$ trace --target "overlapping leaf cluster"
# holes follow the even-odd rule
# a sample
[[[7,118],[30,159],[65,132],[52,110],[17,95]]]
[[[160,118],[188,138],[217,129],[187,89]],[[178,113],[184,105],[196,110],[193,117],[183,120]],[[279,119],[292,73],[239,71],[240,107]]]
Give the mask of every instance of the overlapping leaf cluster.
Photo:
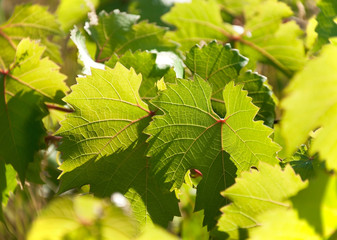
[[[17,185],[16,173],[22,185],[29,177],[29,168],[45,146],[44,139],[47,134],[45,116],[51,116],[50,108],[68,112],[57,132],[48,132],[51,138],[61,143],[58,149],[62,157],[59,193],[89,185],[88,191],[98,197],[110,197],[118,208],[98,199],[83,197],[59,199],[49,205],[33,225],[29,239],[74,239],[85,236],[108,239],[113,236],[122,239],[172,237],[156,229],[139,234],[150,225],[157,224],[166,227],[183,213],[182,219],[186,218],[181,205],[186,181],[191,192],[195,187],[194,210],[201,216],[211,238],[254,239],[332,239],[336,234],[337,200],[336,181],[336,139],[337,87],[335,29],[336,5],[333,0],[319,0],[312,23],[317,24],[314,35],[312,26],[308,27],[306,36],[303,22],[308,20],[299,13],[304,4],[290,5],[288,1],[268,0],[200,0],[172,2],[157,1],[160,11],[151,13],[155,0],[146,7],[144,1],[132,1],[126,8],[141,15],[127,13],[119,10],[95,12],[95,7],[105,8],[104,1],[75,1],[81,7],[70,14],[69,7],[74,1],[62,0],[54,15],[38,5],[24,5],[17,7],[10,19],[0,26],[0,44],[4,50],[0,54],[0,179],[1,221],[5,221],[2,208]],[[83,26],[74,27],[69,36],[79,51],[79,63],[84,66],[76,84],[68,88],[64,82],[66,76],[59,71],[62,62],[55,39],[63,37],[62,30],[68,32],[74,23],[83,22]],[[266,78],[255,70],[263,69],[277,88],[291,80],[276,114],[277,100]],[[57,226],[64,226],[53,232],[39,230],[58,218]],[[310,38],[313,49],[305,49],[305,37]],[[192,184],[189,171],[202,178]],[[72,43],[63,42],[70,48]]]

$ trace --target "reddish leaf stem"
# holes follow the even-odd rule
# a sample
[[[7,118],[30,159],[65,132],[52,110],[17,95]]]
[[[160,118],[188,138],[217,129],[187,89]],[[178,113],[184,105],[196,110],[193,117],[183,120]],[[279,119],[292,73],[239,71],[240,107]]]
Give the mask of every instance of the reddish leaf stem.
[[[51,104],[47,103],[44,105],[46,105],[48,109],[52,109],[64,112],[68,112],[69,113],[74,112],[74,110],[67,108]]]

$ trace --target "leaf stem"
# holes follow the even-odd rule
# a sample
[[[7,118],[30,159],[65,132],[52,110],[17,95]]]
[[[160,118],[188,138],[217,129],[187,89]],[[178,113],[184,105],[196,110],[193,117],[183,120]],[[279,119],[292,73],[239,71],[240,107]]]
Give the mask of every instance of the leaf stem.
[[[68,112],[69,113],[74,112],[74,110],[67,108],[55,105],[49,103],[45,103],[45,105],[46,105],[48,109],[52,109],[64,112]]]

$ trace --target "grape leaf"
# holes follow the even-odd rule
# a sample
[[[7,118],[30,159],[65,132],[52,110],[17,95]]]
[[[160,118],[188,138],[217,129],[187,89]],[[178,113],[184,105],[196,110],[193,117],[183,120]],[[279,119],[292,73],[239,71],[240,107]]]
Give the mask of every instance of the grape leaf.
[[[112,55],[114,53],[121,55],[127,51],[146,50],[156,49],[159,51],[175,50],[176,45],[168,40],[164,35],[167,30],[166,28],[157,26],[143,21],[139,23],[136,23],[140,16],[125,13],[115,10],[109,14],[103,11],[99,15],[98,25],[91,25],[88,29],[88,33],[95,41],[97,45],[96,61],[100,62],[108,60]]]
[[[43,145],[43,137],[45,134],[45,130],[43,126],[42,119],[46,114],[46,110],[40,106],[41,98],[32,91],[28,92],[21,92],[13,93],[4,88],[8,79],[7,80],[7,75],[0,74],[0,90],[1,94],[0,103],[0,142],[2,143],[0,146],[0,161],[4,161],[12,165],[19,174],[20,180],[24,182],[28,164],[34,160],[34,155]]]
[[[301,191],[295,196],[291,198],[294,207],[297,211],[300,218],[306,219],[309,224],[314,227],[317,233],[327,238],[334,233],[337,228],[337,224],[335,220],[337,217],[337,179],[336,175],[330,175],[325,172],[320,171],[316,176],[309,181],[309,186],[305,189]]]
[[[329,42],[329,38],[337,36],[337,25],[335,21],[333,20],[336,18],[337,14],[337,2],[333,0],[322,0],[318,1],[317,6],[321,9],[316,18],[317,22],[317,25],[315,31],[317,32],[318,36],[317,40],[313,48],[314,50],[318,51],[323,45],[328,43]]]
[[[223,96],[227,111],[225,119],[220,118],[212,111],[210,99],[212,90],[208,83],[196,76],[196,81],[178,80],[178,84],[168,84],[167,89],[151,102],[162,111],[164,115],[155,116],[145,132],[151,135],[154,142],[151,146],[149,153],[156,165],[157,172],[164,175],[167,182],[172,182],[173,187],[179,188],[183,182],[186,171],[192,168],[198,169],[203,175],[204,186],[201,182],[200,193],[198,192],[198,208],[205,208],[208,204],[210,209],[205,210],[206,219],[213,221],[219,206],[219,201],[214,199],[221,198],[218,190],[223,190],[233,182],[236,175],[261,161],[276,163],[275,153],[280,149],[268,136],[272,133],[271,129],[263,125],[261,121],[256,122],[252,121],[258,110],[247,96],[247,92],[242,90],[242,86],[234,86],[233,82],[227,84],[223,92]],[[223,198],[222,205],[226,202]],[[159,157],[154,157],[160,153]],[[214,205],[209,203],[214,201]],[[210,221],[206,223],[212,225]]]
[[[141,99],[138,93],[138,90],[141,83],[141,76],[136,74],[133,69],[129,70],[117,62],[114,69],[107,68],[106,70],[92,69],[92,75],[77,79],[78,84],[72,87],[72,93],[63,99],[74,108],[75,112],[67,115],[65,120],[61,122],[61,127],[56,134],[63,137],[63,144],[59,147],[63,154],[64,162],[60,168],[66,172],[68,172],[93,158],[97,160],[104,156],[129,147],[140,135],[143,128],[145,128],[152,114],[147,106]]]
[[[60,168],[63,172],[61,178],[61,192],[74,187],[79,187],[85,184],[90,184],[92,192],[99,196],[106,196],[118,190],[130,199],[137,218],[142,224],[153,221],[164,226],[175,215],[179,215],[176,198],[160,181],[155,179],[149,169],[151,165],[145,155],[147,147],[142,131],[148,124],[153,114],[141,99],[138,92],[141,82],[141,76],[136,74],[133,69],[129,70],[118,62],[113,70],[107,67],[106,71],[92,68],[92,76],[78,79],[78,84],[72,87],[73,92],[64,99],[75,109],[74,113],[68,114],[57,134],[63,137],[63,142],[59,149],[62,153],[64,161]]]
[[[249,239],[256,240],[264,239],[268,236],[272,236],[273,239],[278,240],[282,240],[286,239],[293,240],[301,239],[312,240],[317,240],[321,239],[314,231],[306,221],[299,218],[297,212],[292,209],[275,209],[262,214],[259,218],[261,222],[261,227],[251,229],[251,235]]]
[[[64,82],[66,76],[58,72],[59,68],[60,67],[46,57],[41,59],[41,57],[45,51],[45,47],[41,46],[37,43],[28,39],[23,39],[17,47],[15,62],[11,66],[11,70],[7,73],[6,90],[14,94],[21,92],[28,92],[33,91],[42,97],[44,101],[53,102],[62,104],[63,103],[62,99],[68,90],[68,88]]]
[[[76,24],[81,21],[86,19],[88,15],[88,11],[89,12],[96,9],[94,8],[97,7],[99,3],[99,0],[61,0],[56,11],[56,14],[60,23],[61,23],[61,27],[63,31],[67,32]]]
[[[169,82],[174,83],[176,79],[176,74],[173,69],[168,66],[164,68],[160,68],[156,63],[157,54],[153,53],[136,51],[135,54],[129,51],[119,58],[115,55],[112,56],[110,60],[105,64],[110,67],[114,67],[117,62],[119,62],[129,69],[132,67],[137,73],[141,73],[143,78],[139,91],[140,96],[144,99],[148,99],[152,98],[156,96],[158,91],[156,85],[157,81],[164,77],[165,82]]]
[[[311,149],[311,153],[318,152],[321,158],[326,160],[327,168],[337,170],[337,151],[336,147],[337,139],[335,134],[330,134],[337,131],[336,127],[337,115],[337,100],[336,87],[337,65],[335,59],[337,52],[337,46],[327,46],[322,49],[321,56],[310,61],[303,70],[298,73],[292,81],[286,90],[288,95],[281,103],[284,110],[284,116],[282,122],[282,132],[285,139],[288,151],[292,152],[301,144],[306,140],[310,131],[322,127],[321,131],[317,133],[316,137],[312,143]]]
[[[237,239],[239,235],[239,229],[250,229],[261,225],[260,215],[268,211],[275,209],[285,209],[292,205],[287,199],[291,196],[295,195],[298,191],[304,188],[307,184],[301,181],[300,177],[296,175],[289,165],[282,171],[279,166],[274,166],[274,167],[264,163],[260,163],[258,167],[258,171],[247,172],[243,172],[234,185],[223,192],[223,195],[231,200],[232,204],[226,206],[221,210],[223,214],[218,222],[219,230],[227,232],[231,238]]]
[[[78,196],[72,199],[70,198],[59,198],[51,202],[41,213],[38,218],[34,221],[27,238],[29,240],[39,240],[48,239],[52,240],[67,239],[83,239],[87,238],[94,239],[123,239],[128,240],[134,238],[137,233],[136,225],[132,218],[126,214],[120,209],[110,203],[88,196]]]
[[[201,48],[198,45],[194,46],[186,56],[185,65],[191,70],[193,74],[197,74],[210,83],[212,87],[212,105],[214,110],[218,115],[223,116],[225,115],[225,109],[222,98],[222,91],[227,83],[233,80],[237,83],[241,82],[245,84],[243,88],[248,91],[248,96],[252,97],[252,103],[259,107],[259,111],[255,119],[256,120],[264,120],[265,124],[272,127],[275,117],[275,104],[271,96],[272,94],[271,90],[265,85],[263,83],[266,79],[262,76],[256,73],[249,71],[240,74],[240,72],[247,63],[247,59],[238,53],[238,51],[231,48],[229,44],[223,46],[213,41]]]
[[[194,0],[190,3],[177,3],[173,6],[169,12],[162,17],[163,20],[168,23],[176,26],[177,28],[174,32],[170,32],[166,35],[172,39],[180,43],[182,50],[188,50],[196,44],[202,41],[212,41],[213,39],[217,39],[223,41],[229,39],[225,36],[230,34],[224,32],[226,28],[225,23],[223,23],[222,18],[220,12],[220,5],[214,1]]]
[[[59,35],[61,34],[58,23],[55,18],[52,14],[48,12],[46,8],[38,5],[20,5],[15,8],[14,12],[9,20],[0,26],[0,46],[2,46],[2,50],[0,56],[0,68],[6,69],[13,60],[14,58],[17,45],[23,38],[29,37],[33,39],[41,39],[45,43],[53,47],[47,49],[47,53],[54,60],[60,61],[60,57],[58,51],[58,47],[54,44],[48,41],[46,37],[53,35]]]

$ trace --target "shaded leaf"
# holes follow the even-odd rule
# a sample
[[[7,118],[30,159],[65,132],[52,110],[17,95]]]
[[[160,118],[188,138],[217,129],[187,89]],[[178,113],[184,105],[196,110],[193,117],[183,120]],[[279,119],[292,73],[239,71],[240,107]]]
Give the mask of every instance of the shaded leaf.
[[[129,50],[133,51],[140,50],[149,50],[154,49],[161,51],[174,50],[177,46],[164,37],[166,30],[168,29],[157,26],[154,24],[143,21],[139,23],[136,23],[140,16],[125,13],[118,10],[115,10],[109,14],[103,11],[99,15],[98,25],[91,25],[87,31],[90,36],[94,39],[97,45],[96,59],[99,63],[108,60],[114,53],[121,55]]]
[[[317,6],[321,9],[316,18],[317,22],[317,25],[315,29],[318,35],[316,42],[313,48],[315,52],[316,51],[320,50],[321,47],[329,42],[329,38],[337,36],[337,24],[335,21],[335,19],[337,15],[337,2],[333,0],[322,0],[318,1]]]
[[[23,93],[22,91],[18,92],[15,94],[4,89],[7,82],[7,75],[0,74],[0,85],[1,83],[0,91],[2,94],[0,100],[0,124],[1,128],[0,133],[0,142],[2,143],[0,146],[0,160],[12,165],[19,174],[20,179],[23,183],[29,162],[33,162],[35,153],[43,146],[43,137],[45,134],[45,130],[41,119],[46,115],[46,110],[40,106],[41,98],[33,93],[33,91]]]
[[[261,161],[276,163],[275,153],[280,149],[268,136],[272,133],[271,129],[258,122],[252,121],[258,110],[247,96],[247,92],[243,91],[241,86],[234,86],[233,82],[226,85],[223,96],[227,111],[225,119],[221,119],[212,111],[210,98],[212,90],[208,83],[197,77],[194,81],[178,80],[178,84],[168,84],[167,89],[151,102],[165,114],[155,116],[146,131],[152,138],[154,142],[151,146],[149,153],[153,157],[158,172],[165,176],[167,182],[172,182],[173,187],[179,188],[183,182],[186,171],[192,168],[198,169],[203,174],[203,179],[198,188],[197,209],[205,208],[206,223],[212,225],[220,206],[225,204],[225,199],[221,199],[219,192],[232,184],[236,175]],[[163,151],[159,157],[155,156]]]
[[[227,232],[231,238],[238,239],[240,229],[251,229],[261,225],[260,215],[272,210],[285,209],[289,208],[291,205],[288,198],[294,195],[300,190],[306,187],[306,183],[302,182],[299,176],[296,175],[290,166],[288,166],[282,171],[279,166],[274,166],[274,167],[264,163],[260,163],[258,167],[258,171],[252,170],[249,172],[243,172],[240,177],[236,179],[236,184],[224,191],[223,195],[231,200],[232,204],[226,206],[221,210],[223,214],[218,222],[219,230]]]
[[[160,179],[156,178],[152,172],[151,161],[145,155],[147,148],[145,141],[147,137],[145,135],[141,135],[138,141],[133,144],[128,148],[122,151],[118,151],[110,155],[100,158],[99,161],[92,160],[82,165],[69,173],[63,173],[61,180],[61,187],[60,192],[74,187],[78,187],[86,184],[90,184],[90,191],[100,197],[107,197],[116,192],[122,193],[130,202],[135,217],[141,226],[149,225],[153,222],[167,228],[168,222],[172,220],[175,215],[179,215],[178,203],[176,198],[174,192],[170,192],[168,187]]]

